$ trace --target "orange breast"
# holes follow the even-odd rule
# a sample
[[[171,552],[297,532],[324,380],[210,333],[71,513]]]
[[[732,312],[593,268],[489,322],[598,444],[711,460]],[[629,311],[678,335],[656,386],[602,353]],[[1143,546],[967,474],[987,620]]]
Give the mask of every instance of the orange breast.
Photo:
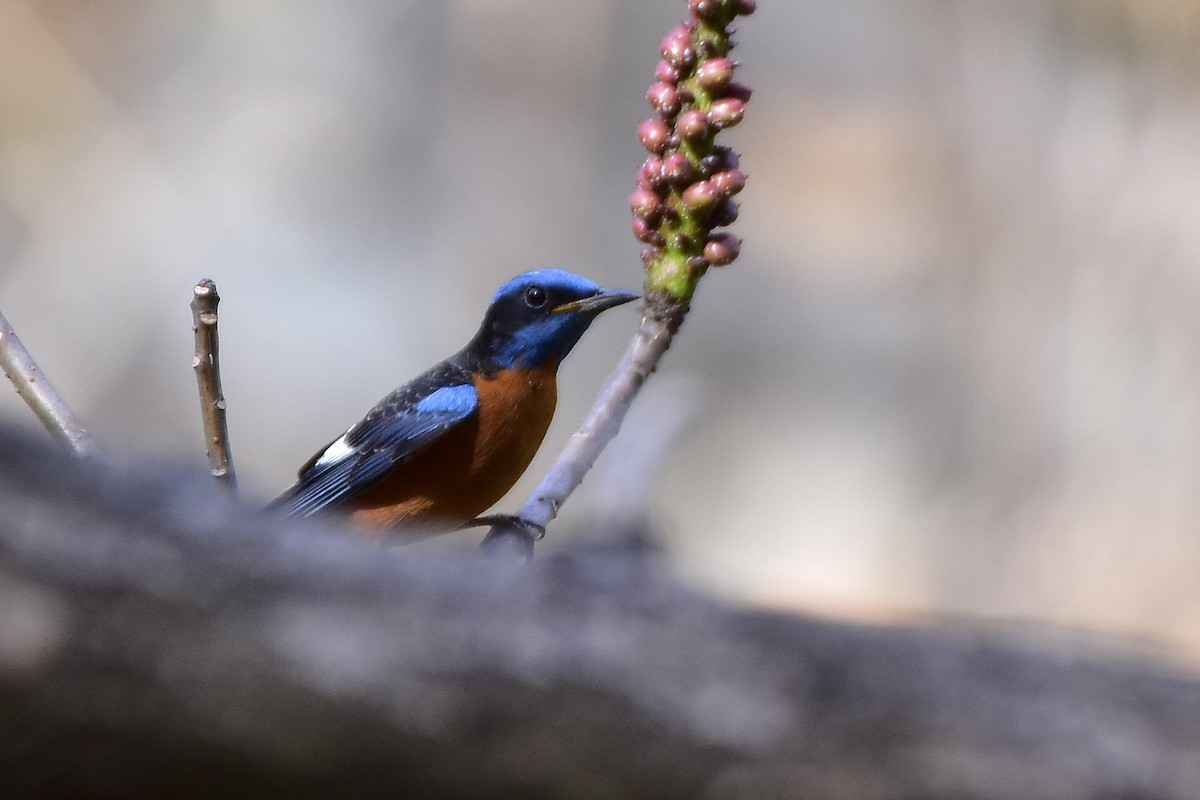
[[[555,364],[534,370],[503,370],[490,379],[476,377],[475,384],[480,409],[473,419],[460,424],[397,469],[381,483],[351,501],[353,520],[374,528],[389,528],[401,525],[428,526],[431,533],[456,527],[485,512],[513,486],[534,458],[552,419],[556,403]]]

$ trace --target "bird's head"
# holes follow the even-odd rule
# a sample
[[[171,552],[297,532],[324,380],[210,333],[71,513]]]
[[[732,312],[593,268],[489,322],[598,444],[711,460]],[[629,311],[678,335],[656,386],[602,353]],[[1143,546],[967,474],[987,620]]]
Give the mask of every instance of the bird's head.
[[[556,365],[567,355],[597,315],[604,310],[637,299],[640,295],[630,291],[603,288],[580,276],[559,269],[542,269],[524,273],[507,282],[498,289],[487,311],[481,327],[471,345],[477,353],[501,368],[539,366],[551,358]]]

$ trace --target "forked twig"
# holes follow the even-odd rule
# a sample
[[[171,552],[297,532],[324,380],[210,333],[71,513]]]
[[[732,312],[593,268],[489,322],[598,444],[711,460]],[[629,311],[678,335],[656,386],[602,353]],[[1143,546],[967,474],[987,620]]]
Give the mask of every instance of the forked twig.
[[[5,317],[0,313],[0,366],[20,396],[55,439],[82,458],[103,459],[103,454],[97,443],[46,378]]]
[[[236,490],[236,477],[232,461],[227,422],[226,404],[221,385],[219,363],[218,315],[217,310],[220,299],[215,282],[204,278],[195,285],[190,307],[193,315],[193,329],[195,340],[195,353],[193,363],[199,393],[206,452],[212,477],[231,490]]]

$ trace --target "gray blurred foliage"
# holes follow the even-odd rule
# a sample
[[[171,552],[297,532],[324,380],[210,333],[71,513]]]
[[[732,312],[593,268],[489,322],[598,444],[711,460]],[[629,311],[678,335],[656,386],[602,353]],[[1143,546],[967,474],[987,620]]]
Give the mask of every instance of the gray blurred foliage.
[[[685,575],[747,600],[865,616],[937,612],[1027,617],[1146,635],[1200,653],[1200,322],[1200,6],[1191,0],[765,1],[740,34],[744,78],[757,89],[749,116],[732,137],[751,176],[737,228],[747,241],[738,265],[709,279],[662,371],[682,379],[650,388],[622,439],[654,426],[654,407],[683,401],[698,414],[667,456],[665,477],[653,490],[603,478],[623,461],[619,441],[576,503],[576,515],[610,513],[627,498],[642,503]],[[201,463],[186,302],[194,279],[211,275],[221,286],[223,351],[234,447],[245,489],[264,498],[286,484],[297,465],[400,381],[457,348],[470,335],[494,285],[529,266],[565,265],[611,285],[637,285],[639,266],[624,204],[640,154],[634,135],[659,36],[683,13],[675,0],[548,2],[34,2],[2,0],[0,33],[0,304],[53,380],[114,453],[166,452]],[[610,319],[597,326],[564,369],[563,407],[547,448],[506,506],[514,506],[565,439],[634,324]],[[0,395],[3,417],[34,425],[15,397]]]

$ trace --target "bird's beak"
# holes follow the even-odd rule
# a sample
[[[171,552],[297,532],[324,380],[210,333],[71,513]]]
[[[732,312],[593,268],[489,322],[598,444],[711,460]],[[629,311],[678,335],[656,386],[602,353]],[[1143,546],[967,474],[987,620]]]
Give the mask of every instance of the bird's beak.
[[[639,293],[616,289],[602,289],[594,295],[559,305],[552,309],[552,313],[575,313],[593,316],[607,309],[636,300],[642,297]]]

